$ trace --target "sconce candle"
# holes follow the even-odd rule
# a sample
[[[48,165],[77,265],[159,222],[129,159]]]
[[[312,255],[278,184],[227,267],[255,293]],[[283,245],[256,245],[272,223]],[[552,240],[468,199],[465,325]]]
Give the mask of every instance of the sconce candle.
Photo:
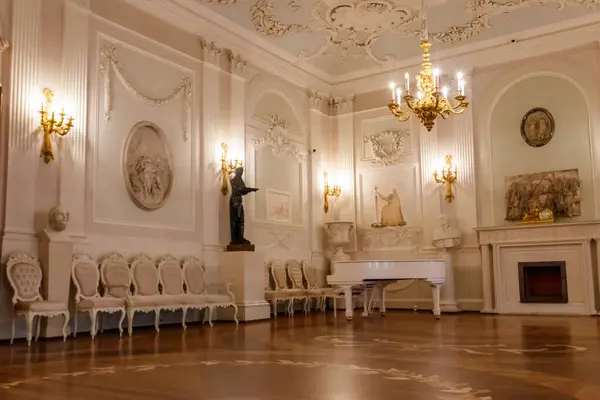
[[[324,189],[323,193],[324,199],[324,205],[323,209],[325,213],[327,213],[329,209],[329,202],[328,198],[329,196],[337,198],[341,195],[341,189],[339,185],[335,185],[332,187],[329,186],[328,179],[328,173],[324,171]]]
[[[222,150],[221,165],[221,171],[222,179],[221,192],[225,197],[229,192],[229,182],[231,174],[235,172],[236,168],[243,167],[243,164],[241,160],[227,160],[229,148],[227,144],[223,143],[221,145]]]
[[[51,137],[53,133],[57,134],[61,137],[67,135],[73,126],[73,122],[74,118],[66,115],[63,108],[59,115],[60,119],[56,120],[54,111],[52,111],[52,106],[54,94],[50,89],[44,89],[43,93],[45,100],[42,104],[39,112],[40,114],[40,124],[43,134],[43,141],[40,155],[46,164],[50,163],[54,158],[54,156],[51,141]]]
[[[452,163],[452,156],[448,154],[445,158],[445,164],[441,172],[441,177],[437,170],[433,174],[435,182],[442,185],[445,187],[445,200],[449,203],[453,202],[454,197],[452,189],[452,185],[456,182],[457,178],[457,171],[456,167]]]

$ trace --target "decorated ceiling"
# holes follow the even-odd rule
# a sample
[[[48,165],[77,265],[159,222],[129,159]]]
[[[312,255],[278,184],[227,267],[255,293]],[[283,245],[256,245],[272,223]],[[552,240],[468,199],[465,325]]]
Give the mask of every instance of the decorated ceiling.
[[[420,54],[419,42],[421,34],[421,0],[370,0],[366,1],[322,0],[195,0],[209,7],[234,23],[263,37],[275,45],[297,57],[299,63],[309,63],[329,74],[343,74],[384,65]],[[434,52],[460,45],[514,34],[517,40],[520,32],[600,12],[600,0],[427,0],[427,25]]]

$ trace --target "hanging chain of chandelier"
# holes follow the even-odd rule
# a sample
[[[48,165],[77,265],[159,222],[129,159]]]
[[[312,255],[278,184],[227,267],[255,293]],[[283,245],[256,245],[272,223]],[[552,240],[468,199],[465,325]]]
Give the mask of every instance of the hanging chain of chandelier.
[[[466,101],[464,76],[460,71],[457,75],[457,92],[454,98],[454,105],[448,97],[449,93],[447,87],[440,88],[440,74],[438,69],[432,69],[430,50],[431,44],[428,39],[428,34],[426,22],[426,9],[425,0],[422,0],[422,28],[423,34],[420,46],[423,50],[423,60],[421,70],[416,76],[417,96],[412,95],[410,85],[410,76],[406,72],[404,90],[396,87],[394,83],[389,84],[392,91],[392,99],[388,106],[393,115],[402,122],[406,122],[412,115],[416,116],[427,130],[431,131],[438,116],[445,119],[452,114],[462,114],[470,104]]]

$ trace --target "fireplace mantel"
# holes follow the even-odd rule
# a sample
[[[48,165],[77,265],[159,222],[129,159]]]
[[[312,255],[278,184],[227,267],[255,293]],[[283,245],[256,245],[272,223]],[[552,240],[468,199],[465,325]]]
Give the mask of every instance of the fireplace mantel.
[[[576,315],[597,315],[597,303],[600,296],[596,288],[600,287],[600,282],[593,266],[593,259],[600,260],[600,220],[588,221],[510,225],[476,228],[482,259],[482,274],[484,297],[484,313],[537,314]],[[518,294],[518,262],[543,262],[546,261],[566,261],[569,304],[522,304]],[[596,252],[596,257],[592,257],[592,252]]]

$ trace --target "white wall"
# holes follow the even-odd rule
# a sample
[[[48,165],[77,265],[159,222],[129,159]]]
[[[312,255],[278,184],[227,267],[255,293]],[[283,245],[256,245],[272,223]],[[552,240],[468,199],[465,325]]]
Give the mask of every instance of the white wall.
[[[490,128],[492,159],[494,202],[494,220],[496,225],[504,224],[505,210],[505,177],[538,172],[558,171],[577,168],[581,182],[582,216],[574,219],[594,219],[594,199],[590,145],[589,121],[586,102],[579,89],[565,78],[549,75],[539,75],[526,78],[509,87],[498,100],[491,116]],[[545,108],[553,115],[555,122],[555,132],[551,141],[543,147],[531,147],[522,139],[520,131],[521,120],[527,111],[537,107]]]

